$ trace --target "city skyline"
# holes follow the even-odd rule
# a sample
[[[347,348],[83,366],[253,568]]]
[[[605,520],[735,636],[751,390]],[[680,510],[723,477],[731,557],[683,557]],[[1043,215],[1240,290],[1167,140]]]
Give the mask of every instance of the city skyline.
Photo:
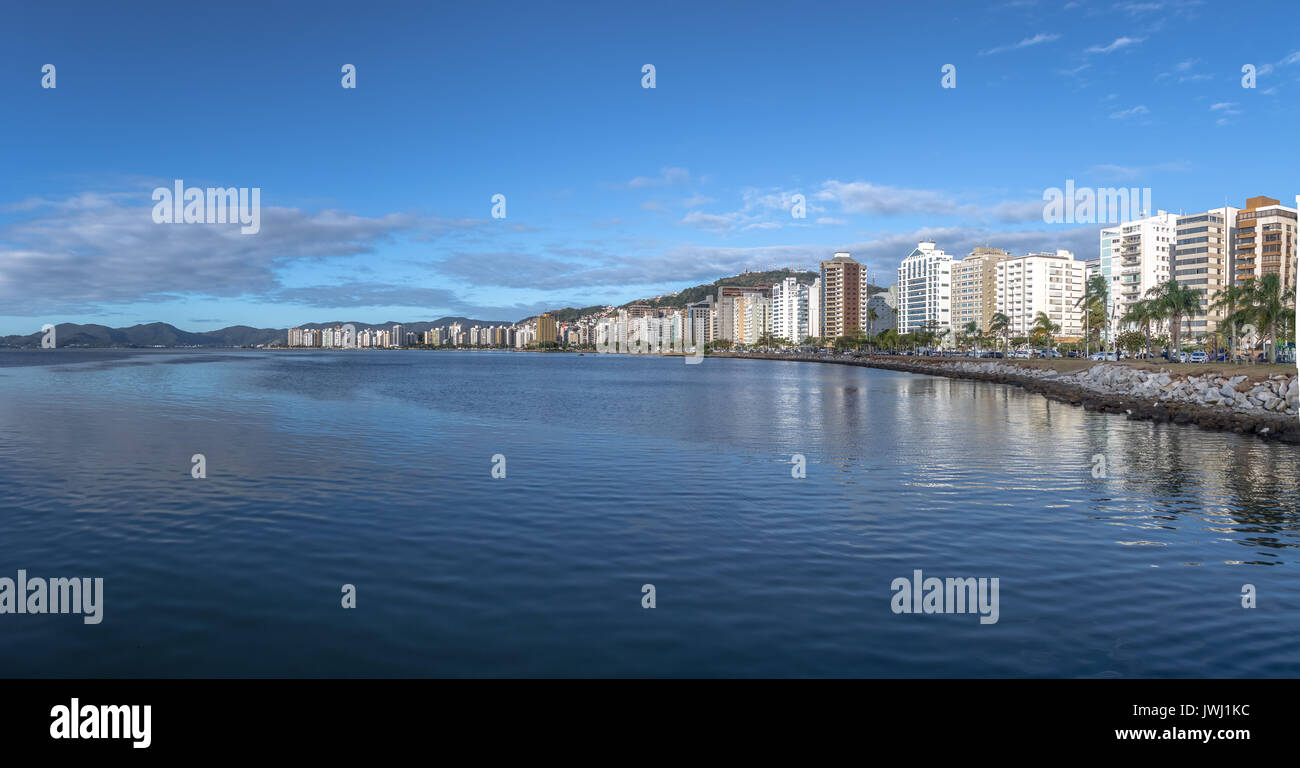
[[[1083,261],[1095,257],[1102,228],[1117,223],[1044,223],[1044,194],[1065,187],[1150,189],[1154,208],[1191,215],[1267,194],[1290,206],[1294,193],[1295,143],[1260,133],[1259,125],[1292,126],[1300,115],[1300,47],[1280,25],[1254,24],[1258,15],[1293,13],[1285,3],[1250,3],[1260,14],[1221,14],[1200,3],[1018,2],[983,10],[952,2],[928,9],[748,5],[742,28],[727,10],[670,5],[654,9],[425,8],[412,5],[354,20],[343,10],[322,9],[312,25],[261,9],[256,35],[233,13],[180,12],[161,5],[128,23],[108,9],[87,4],[71,15],[45,6],[11,9],[0,27],[0,83],[11,120],[0,122],[0,137],[11,151],[0,201],[0,335],[33,333],[46,321],[126,326],[157,321],[199,331],[238,325],[285,328],[309,318],[526,317],[549,309],[625,303],[746,271],[784,265],[807,269],[846,250],[883,283],[917,242],[936,242],[951,255],[990,245],[1016,253],[1070,251]],[[183,186],[261,190],[257,232],[241,235],[239,224],[156,224],[153,191]],[[42,88],[45,64],[57,66],[57,87]],[[355,89],[341,88],[346,63],[355,67]],[[955,88],[943,88],[944,66],[955,66]],[[655,88],[643,88],[645,64],[654,65]],[[1255,88],[1243,88],[1243,66],[1254,67]],[[891,32],[863,43],[862,26]]]

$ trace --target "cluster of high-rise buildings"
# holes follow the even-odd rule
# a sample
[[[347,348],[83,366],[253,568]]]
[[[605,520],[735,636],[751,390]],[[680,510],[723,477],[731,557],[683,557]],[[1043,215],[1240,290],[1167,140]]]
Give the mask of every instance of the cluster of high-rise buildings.
[[[1284,205],[1277,199],[1261,196],[1248,199],[1243,209],[1229,206],[1188,214],[1161,212],[1101,229],[1098,256],[1085,262],[1065,250],[1016,256],[998,248],[978,247],[960,260],[947,255],[932,242],[921,242],[899,265],[897,277],[898,310],[897,329],[900,334],[924,330],[951,331],[946,343],[974,322],[976,328],[987,332],[998,312],[1008,317],[1011,336],[1029,336],[1040,311],[1061,328],[1057,336],[1063,340],[1081,339],[1086,321],[1082,300],[1087,279],[1100,274],[1107,284],[1112,327],[1152,289],[1171,280],[1201,292],[1201,312],[1184,319],[1184,331],[1196,336],[1215,332],[1224,318],[1224,310],[1213,306],[1216,296],[1226,287],[1269,274],[1278,275],[1285,292],[1297,284],[1297,208]]]
[[[1227,287],[1270,274],[1278,275],[1284,291],[1297,286],[1297,207],[1283,206],[1278,199],[1261,196],[1249,198],[1243,208],[1226,206],[1192,214],[1173,214],[1161,211],[1151,216],[1101,230],[1099,258],[1088,263],[1088,275],[1099,274],[1106,278],[1114,304],[1115,315],[1121,318],[1132,304],[1143,299],[1149,289],[1171,279],[1202,292],[1200,313],[1186,321],[1188,330],[1195,334],[1214,333],[1224,318],[1223,310],[1211,307],[1216,295]],[[1295,201],[1300,208],[1300,195]]]
[[[549,312],[517,324],[477,325],[467,326],[459,321],[418,331],[410,330],[398,323],[388,328],[356,328],[346,323],[323,328],[295,327],[288,330],[287,345],[291,347],[330,348],[392,348],[415,347],[500,348],[524,348],[544,346],[589,346],[592,342],[594,319],[582,318],[574,322],[559,322]]]
[[[871,294],[866,267],[842,252],[821,263],[819,272],[810,280],[801,281],[795,274],[771,283],[721,286],[704,300],[679,308],[657,308],[644,304],[633,304],[596,321],[596,343],[598,349],[640,351],[692,348],[700,343],[723,342],[736,346],[804,344],[807,340],[838,336],[857,328],[872,334],[893,327],[895,297],[892,289]]]
[[[1098,256],[1085,262],[1066,250],[1014,255],[999,248],[980,246],[960,259],[946,253],[933,242],[921,242],[900,261],[893,286],[883,290],[870,284],[866,266],[843,251],[824,261],[810,281],[793,274],[772,283],[722,286],[702,301],[675,308],[638,302],[621,308],[608,307],[563,323],[548,312],[518,324],[463,327],[457,322],[415,333],[400,326],[351,332],[350,326],[289,329],[288,346],[377,348],[410,346],[490,348],[593,347],[602,351],[658,352],[693,349],[697,344],[724,341],[735,346],[803,344],[810,339],[829,340],[859,331],[871,336],[892,328],[899,334],[933,332],[950,345],[971,326],[987,333],[997,313],[1008,317],[1010,336],[1029,336],[1040,312],[1061,328],[1055,335],[1062,340],[1080,340],[1086,320],[1082,303],[1087,279],[1099,274],[1108,284],[1112,323],[1152,289],[1172,279],[1202,292],[1201,312],[1184,320],[1193,336],[1214,332],[1224,317],[1212,302],[1223,288],[1266,274],[1278,274],[1286,291],[1297,283],[1297,210],[1269,197],[1253,197],[1241,208],[1227,206],[1193,214],[1158,213],[1101,229]]]

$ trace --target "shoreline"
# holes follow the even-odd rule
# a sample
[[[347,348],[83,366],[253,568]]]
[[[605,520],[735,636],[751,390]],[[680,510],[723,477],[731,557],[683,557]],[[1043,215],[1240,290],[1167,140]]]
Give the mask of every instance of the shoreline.
[[[1017,386],[1051,400],[1098,412],[1125,415],[1128,419],[1196,426],[1209,430],[1251,434],[1265,440],[1300,445],[1300,420],[1294,411],[1296,376],[1282,377],[1277,375],[1252,384],[1249,390],[1239,389],[1242,382],[1250,383],[1247,376],[1225,377],[1222,386],[1206,381],[1206,377],[1187,377],[1165,371],[1142,371],[1126,366],[1101,363],[1068,375],[1045,369],[989,361],[961,358],[941,358],[904,362],[893,356],[864,355],[860,357],[839,358],[810,355],[793,355],[714,353],[709,357],[717,357],[839,364],[950,378],[965,379]],[[1186,389],[1200,391],[1197,387],[1204,383],[1206,392],[1225,385],[1238,392],[1238,401],[1250,402],[1247,398],[1271,383],[1289,388],[1291,395],[1282,402],[1292,404],[1282,413],[1261,408],[1238,409],[1173,397],[1173,393]],[[1137,387],[1151,390],[1147,392],[1106,391],[1081,385],[1079,378],[1104,379],[1111,375],[1141,382]],[[1139,373],[1117,373],[1116,368]],[[1100,376],[1086,373],[1102,369]],[[1216,392],[1209,397],[1224,397]]]

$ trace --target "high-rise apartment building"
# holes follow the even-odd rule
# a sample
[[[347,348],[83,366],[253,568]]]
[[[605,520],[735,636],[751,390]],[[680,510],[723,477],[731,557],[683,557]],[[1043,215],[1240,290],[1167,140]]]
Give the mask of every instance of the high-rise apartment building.
[[[987,329],[991,326],[996,309],[996,265],[1011,255],[1002,249],[987,247],[976,247],[963,259],[952,263],[951,320],[954,327],[960,331],[970,322],[974,322],[979,329]]]
[[[746,340],[750,335],[746,326],[747,320],[753,314],[749,305],[756,301],[766,300],[768,304],[768,316],[770,317],[770,303],[773,286],[765,284],[750,286],[719,286],[716,310],[717,323],[716,330],[716,338],[730,341],[737,344],[756,343]],[[762,329],[759,335],[769,330],[770,326]]]
[[[1200,312],[1185,320],[1185,331],[1197,336],[1215,332],[1224,315],[1223,310],[1212,310],[1210,306],[1219,292],[1234,282],[1235,253],[1237,208],[1225,207],[1197,214],[1178,216],[1175,247],[1173,257],[1173,276],[1181,285],[1202,292]]]
[[[807,297],[808,307],[807,316],[808,322],[807,337],[821,338],[823,325],[821,280],[818,276],[808,288]],[[800,339],[800,343],[804,340]]]
[[[741,296],[738,305],[739,310],[738,317],[741,342],[748,345],[756,344],[766,335],[771,334],[772,310],[772,302],[771,297],[760,293],[746,293]]]
[[[685,333],[687,346],[692,347],[696,344],[707,344],[715,339],[715,330],[716,314],[713,296],[708,296],[704,301],[689,305],[686,311]]]
[[[1029,337],[1039,312],[1046,314],[1060,329],[1055,338],[1062,340],[1077,340],[1083,337],[1083,308],[1080,301],[1084,293],[1086,266],[1084,262],[1076,260],[1070,251],[1058,250],[1054,253],[1032,253],[999,261],[995,265],[996,311],[1008,316],[1011,336]]]
[[[1260,196],[1247,199],[1245,209],[1238,212],[1236,219],[1236,278],[1238,282],[1271,274],[1280,274],[1284,291],[1296,286],[1297,274],[1297,209],[1284,206],[1276,199]]]
[[[1176,240],[1177,216],[1160,210],[1156,215],[1103,229],[1100,236],[1100,258],[1099,273],[1106,279],[1113,311],[1112,322],[1124,315],[1132,304],[1145,298],[1148,291],[1170,280],[1173,276],[1172,259]]]
[[[845,335],[856,329],[864,329],[862,310],[865,303],[867,282],[865,268],[846,252],[837,252],[831,260],[820,262],[820,301],[822,317],[821,336],[832,339]]]
[[[807,284],[800,284],[795,277],[788,277],[773,286],[771,305],[772,317],[771,324],[773,336],[797,344],[801,343],[809,336],[810,288]]]
[[[542,313],[537,320],[537,335],[536,339],[539,344],[550,342],[554,343],[558,341],[558,336],[556,320],[550,313]]]
[[[942,250],[936,248],[934,242],[921,242],[901,263],[897,271],[898,300],[897,313],[898,333],[905,334],[931,329],[938,332],[952,328],[951,306],[952,258]]]

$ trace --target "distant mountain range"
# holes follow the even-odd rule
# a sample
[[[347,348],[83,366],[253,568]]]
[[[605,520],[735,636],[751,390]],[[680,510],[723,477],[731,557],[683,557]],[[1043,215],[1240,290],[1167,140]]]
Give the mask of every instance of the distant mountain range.
[[[57,347],[232,347],[287,343],[287,329],[255,328],[247,326],[234,326],[206,332],[188,332],[166,323],[157,322],[120,328],[92,324],[84,325],[66,323],[55,325]],[[776,283],[790,276],[807,283],[818,277],[818,273],[785,269],[744,273],[650,299],[636,300],[623,305],[646,304],[658,308],[681,308],[715,294],[720,286],[747,286]],[[371,323],[344,321],[303,324],[297,327],[316,329],[352,324],[358,331],[365,329],[386,329],[400,323],[407,331],[420,332],[457,323],[465,327],[493,325],[512,325],[517,321],[490,321],[448,315],[432,321]],[[569,322],[604,309],[603,304],[584,308],[570,307],[549,311],[558,322]],[[43,334],[0,336],[0,347],[39,347]],[[868,292],[872,294],[886,289],[869,285]],[[517,322],[533,319],[533,315]]]

